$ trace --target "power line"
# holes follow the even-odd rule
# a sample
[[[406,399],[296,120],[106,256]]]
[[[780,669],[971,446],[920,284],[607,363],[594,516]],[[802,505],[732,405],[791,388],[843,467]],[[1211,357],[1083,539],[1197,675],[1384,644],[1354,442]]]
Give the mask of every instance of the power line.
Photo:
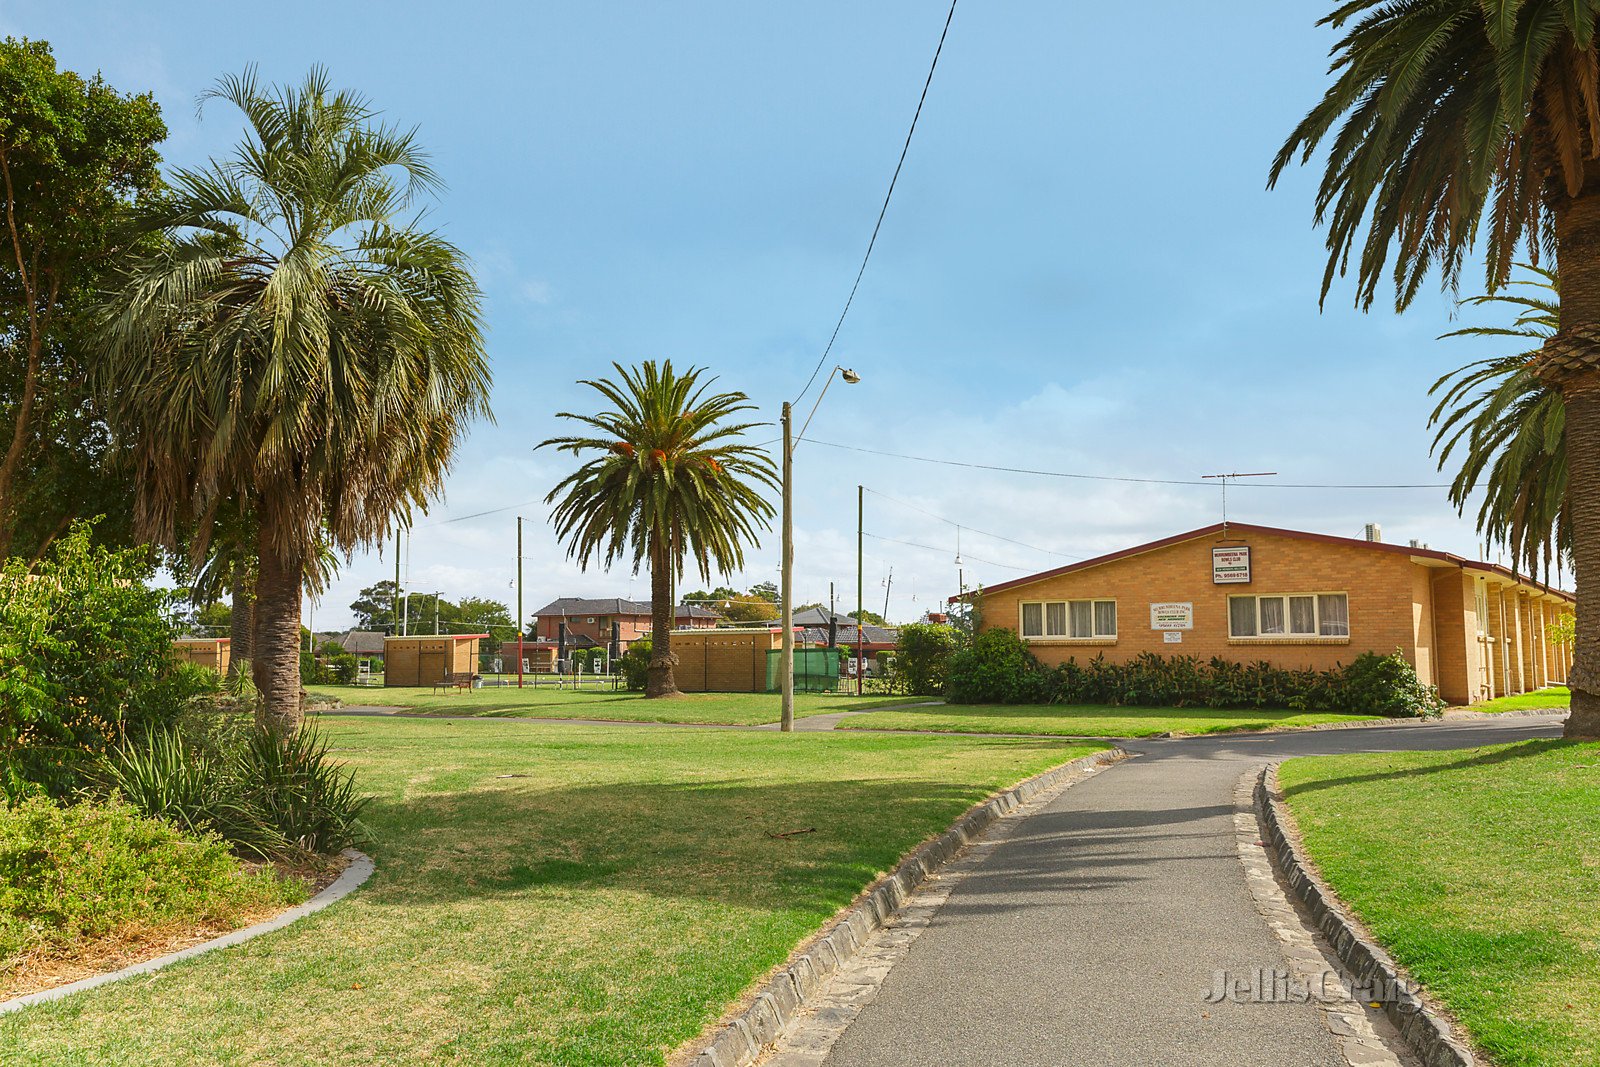
[[[863,535],[878,541],[902,545],[941,553],[950,554],[950,549],[933,546],[879,535],[862,530]],[[966,554],[964,558],[976,562],[1011,570],[1027,572],[1033,570],[1033,568],[1001,563]]]
[[[965,531],[1000,540],[1041,553],[1074,560],[1081,560],[1087,558],[1026,543],[1007,536],[981,530],[964,523],[957,522],[914,504],[864,486],[865,491],[883,499],[936,519]]]
[[[1203,480],[1168,479],[1076,473],[1012,467],[905,454],[807,438],[810,443],[845,450],[891,458],[956,467],[1070,479],[1145,484],[1177,485],[1209,487],[1214,484]],[[1450,489],[1450,483],[1369,484],[1361,483],[1291,483],[1251,482],[1240,484],[1252,487],[1299,489],[1395,490],[1400,489]]]
[[[950,8],[901,152],[863,259],[842,311],[825,348],[805,386],[793,402],[798,403],[808,392],[821,368],[826,363],[861,282],[902,169],[944,45],[958,0],[951,0]]]
[[[518,503],[471,514],[439,520],[413,527],[419,529],[465,521],[502,513],[542,503],[542,499]]]

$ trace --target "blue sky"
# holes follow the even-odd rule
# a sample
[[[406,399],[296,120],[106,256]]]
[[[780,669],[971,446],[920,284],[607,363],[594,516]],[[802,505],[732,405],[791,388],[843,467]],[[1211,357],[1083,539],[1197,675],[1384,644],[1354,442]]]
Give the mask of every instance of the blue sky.
[[[122,90],[153,90],[172,130],[167,160],[188,165],[225,150],[240,132],[236,117],[217,104],[197,120],[193,100],[219,75],[255,62],[268,80],[295,80],[316,63],[421,135],[449,186],[428,216],[475,259],[485,291],[497,422],[473,429],[442,500],[414,531],[409,586],[514,600],[516,510],[464,521],[440,521],[524,502],[526,609],[559,595],[648,596],[646,577],[577,571],[547,530],[542,499],[568,461],[531,448],[560,429],[553,412],[590,405],[576,379],[648,357],[705,365],[756,400],[769,420],[805,383],[827,340],[859,263],[944,20],[944,0],[780,3],[388,3],[379,18],[368,5],[277,3],[268,18],[235,4],[0,2],[0,30],[52,41],[61,66],[102,73]],[[1274,150],[1324,87],[1331,34],[1313,27],[1323,5],[1267,2],[1143,4],[1137,25],[1116,4],[961,3],[879,243],[833,356],[865,380],[831,389],[810,433],[820,441],[1015,467],[1183,480],[1218,471],[1278,471],[1289,482],[1440,483],[1428,454],[1426,389],[1438,375],[1485,350],[1435,337],[1453,326],[1454,300],[1431,289],[1404,315],[1354,312],[1347,283],[1318,311],[1323,245],[1312,225],[1313,168],[1264,190]],[[961,523],[967,582],[994,582],[1217,520],[1215,487],[1070,481],[921,464],[803,443],[796,455],[797,598],[854,602],[856,484],[867,485],[866,602],[880,611],[891,566],[893,619],[913,618],[955,590],[955,523]],[[1320,491],[1241,486],[1229,494],[1232,518],[1352,536],[1374,520],[1394,539],[1475,555],[1472,524],[1456,517],[1442,490]],[[357,556],[314,614],[318,629],[345,625],[355,590],[394,572],[390,553]],[[776,536],[753,551],[739,585],[777,577]],[[998,532],[1032,549],[970,532]]]

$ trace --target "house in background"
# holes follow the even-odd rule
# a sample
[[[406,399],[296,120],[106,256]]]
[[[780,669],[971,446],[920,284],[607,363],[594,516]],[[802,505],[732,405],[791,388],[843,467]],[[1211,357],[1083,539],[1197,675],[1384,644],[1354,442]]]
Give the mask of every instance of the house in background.
[[[344,651],[353,655],[360,659],[375,659],[381,661],[384,655],[386,634],[379,631],[366,631],[353,629],[336,638],[337,642]]]
[[[613,655],[622,655],[633,641],[652,633],[651,608],[649,603],[616,598],[598,599],[562,597],[534,612],[535,622],[530,637],[536,641],[557,643],[562,659],[567,650],[617,646],[611,649]],[[714,628],[720,619],[716,613],[697,605],[679,604],[675,614],[675,629],[697,629]]]
[[[1466,704],[1561,683],[1570,665],[1570,648],[1550,639],[1551,625],[1574,609],[1575,597],[1504,568],[1421,546],[1382,543],[1375,525],[1360,539],[1236,523],[1217,524],[982,589],[981,626],[1013,628],[1041,661],[1052,665],[1102,656],[1117,663],[1148,653],[1269,663],[1287,669],[1329,669],[1367,651],[1388,655],[1398,649],[1451,704]]]

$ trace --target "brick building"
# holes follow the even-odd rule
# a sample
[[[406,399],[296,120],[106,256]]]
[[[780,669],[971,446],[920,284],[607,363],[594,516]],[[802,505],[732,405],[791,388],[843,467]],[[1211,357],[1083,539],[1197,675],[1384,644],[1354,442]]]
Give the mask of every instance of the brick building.
[[[1466,704],[1564,682],[1571,649],[1548,639],[1550,625],[1573,609],[1573,595],[1515,574],[1507,568],[1430,549],[1236,523],[1218,524],[986,588],[981,593],[983,626],[1013,628],[1047,665],[1102,656],[1121,663],[1143,652],[1270,663],[1287,668],[1327,669],[1367,651],[1387,654],[1399,649],[1450,704]]]
[[[615,626],[620,647],[613,651],[620,656],[634,640],[651,634],[651,604],[618,598],[604,599],[562,597],[535,612],[535,627],[529,637],[540,642],[559,642],[565,624],[566,649],[579,649],[610,646]],[[715,627],[719,619],[715,612],[693,605],[682,604],[677,606],[675,623],[676,629],[698,629]]]

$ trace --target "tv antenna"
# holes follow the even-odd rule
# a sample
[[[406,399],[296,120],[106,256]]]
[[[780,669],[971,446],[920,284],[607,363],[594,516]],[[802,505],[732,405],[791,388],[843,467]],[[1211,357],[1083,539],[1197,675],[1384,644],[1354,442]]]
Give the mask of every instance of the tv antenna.
[[[1234,479],[1255,477],[1274,476],[1279,472],[1257,472],[1243,473],[1235,472],[1203,475],[1202,478],[1220,480],[1222,489],[1222,539],[1226,540],[1228,528],[1227,501],[1227,490],[1229,481]]]

